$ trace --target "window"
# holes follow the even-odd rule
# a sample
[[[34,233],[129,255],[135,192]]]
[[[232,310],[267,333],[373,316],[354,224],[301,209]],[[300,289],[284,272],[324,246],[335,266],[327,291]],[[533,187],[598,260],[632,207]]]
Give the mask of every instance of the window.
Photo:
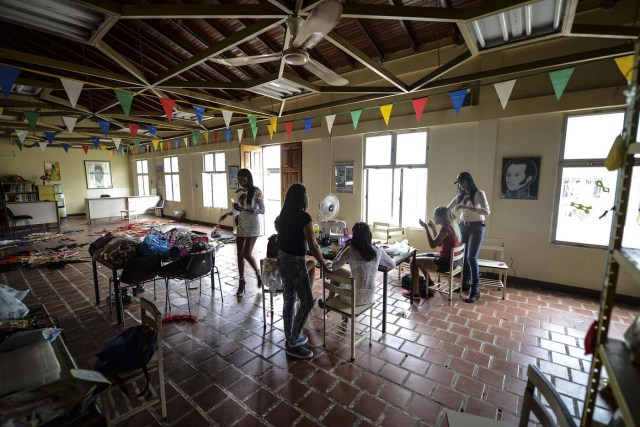
[[[557,192],[557,206],[555,222],[554,241],[582,245],[605,246],[609,244],[617,181],[617,171],[608,171],[604,166],[604,161],[614,140],[623,128],[624,112],[567,116],[565,120],[565,136],[559,163],[559,188]],[[640,227],[636,219],[640,200],[640,182],[638,178],[640,166],[635,166],[633,172],[627,219],[624,234],[623,246],[640,246]]]
[[[166,200],[178,202],[181,202],[180,193],[180,180],[178,162],[178,156],[173,156],[171,157],[165,157],[164,160],[165,188],[165,196]]]
[[[208,207],[221,208],[225,209],[228,207],[227,198],[227,176],[225,170],[225,156],[222,151],[217,153],[204,154],[204,171],[202,175],[203,206]]]
[[[365,162],[364,166],[365,200],[365,218],[367,223],[384,222],[403,227],[419,227],[418,219],[424,217],[426,210],[427,166],[427,131],[419,132],[395,133],[365,137]]]
[[[148,160],[137,160],[136,163],[136,167],[138,187],[138,196],[146,196],[150,195],[149,183]]]

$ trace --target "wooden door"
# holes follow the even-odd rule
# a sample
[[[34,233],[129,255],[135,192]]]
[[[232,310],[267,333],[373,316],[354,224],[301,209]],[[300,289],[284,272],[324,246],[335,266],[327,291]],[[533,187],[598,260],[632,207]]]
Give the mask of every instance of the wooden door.
[[[262,146],[256,146],[248,145],[240,144],[241,157],[240,155],[241,163],[241,168],[245,168],[250,170],[253,177],[254,185],[260,188],[263,188],[262,152]]]
[[[300,142],[281,144],[281,200],[284,201],[287,190],[290,185],[297,182],[302,182],[302,143]]]

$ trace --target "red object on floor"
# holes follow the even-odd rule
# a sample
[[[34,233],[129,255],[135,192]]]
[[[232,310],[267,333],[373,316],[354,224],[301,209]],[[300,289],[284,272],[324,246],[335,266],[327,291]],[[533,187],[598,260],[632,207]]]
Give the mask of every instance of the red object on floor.
[[[162,323],[166,323],[176,321],[180,321],[185,320],[193,322],[197,321],[197,317],[195,315],[185,314],[174,314],[172,315],[168,315],[162,318]]]
[[[404,297],[410,298],[411,296],[411,291],[407,290],[404,290],[402,293]],[[413,296],[414,299],[419,300],[420,298],[420,297],[419,293],[415,293]]]

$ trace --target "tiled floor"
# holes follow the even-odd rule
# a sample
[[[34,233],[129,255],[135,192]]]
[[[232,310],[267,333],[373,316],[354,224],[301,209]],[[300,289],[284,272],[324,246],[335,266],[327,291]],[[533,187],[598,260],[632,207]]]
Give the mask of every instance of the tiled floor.
[[[514,423],[518,422],[528,363],[536,364],[550,377],[577,419],[581,413],[591,357],[583,355],[584,332],[597,314],[598,301],[567,294],[520,288],[512,277],[506,300],[500,300],[496,291],[484,295],[474,306],[457,300],[451,308],[441,294],[411,307],[401,294],[396,272],[390,273],[387,335],[375,331],[372,346],[365,342],[358,347],[355,363],[348,362],[349,350],[330,341],[323,349],[321,311],[316,307],[305,328],[316,358],[308,361],[293,360],[284,355],[280,297],[276,299],[274,324],[263,329],[261,299],[252,274],[248,274],[248,291],[240,301],[234,297],[237,279],[234,243],[221,248],[215,261],[222,275],[224,304],[218,291],[212,299],[208,279],[200,297],[197,290],[189,293],[198,321],[194,323],[178,322],[164,324],[164,333],[169,418],[161,422],[158,410],[142,413],[125,424],[141,426],[162,424],[195,427],[201,425],[276,425],[321,425],[446,426],[445,407]],[[88,367],[90,358],[121,328],[113,324],[106,303],[96,307],[90,262],[67,265],[64,269],[21,269],[0,274],[0,283],[31,291],[26,303],[43,303],[64,328],[68,346],[81,367]],[[70,235],[79,242],[92,242],[100,232],[123,224],[102,221],[87,227],[79,218],[64,221],[66,230],[84,230]],[[619,338],[635,315],[635,308],[615,307],[610,336]],[[186,312],[185,286],[176,283],[171,286],[173,313]],[[134,324],[140,313],[135,301],[126,308],[126,326]],[[99,271],[102,296],[106,295],[109,273],[103,266]],[[374,327],[381,325],[381,289],[374,310]],[[164,286],[159,283],[157,306],[164,310]],[[256,244],[256,259],[266,251],[266,238]],[[595,417],[606,422],[609,412],[600,409]],[[317,279],[313,289],[319,296],[322,283]],[[210,231],[212,227],[192,225],[194,229]],[[50,247],[61,245],[56,238],[48,243]],[[152,300],[152,288],[142,294]]]

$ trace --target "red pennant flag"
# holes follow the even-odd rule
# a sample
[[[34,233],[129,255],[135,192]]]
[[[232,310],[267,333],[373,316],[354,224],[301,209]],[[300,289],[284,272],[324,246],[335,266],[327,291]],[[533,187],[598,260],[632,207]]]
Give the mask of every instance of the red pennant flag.
[[[214,138],[214,142],[217,143],[218,141],[218,132],[216,131],[213,132]]]
[[[171,142],[169,141],[167,141],[166,144],[168,150],[170,151],[171,149]]]
[[[293,122],[289,121],[290,122],[285,122],[285,127],[287,135],[290,137],[292,136]]]
[[[161,103],[164,111],[167,117],[168,121],[172,121],[172,115],[174,106],[176,102],[176,101],[171,99],[165,98],[160,98]]]
[[[87,154],[89,148],[89,144],[83,143],[82,146],[83,151],[84,149],[85,154]]]
[[[129,124],[128,126],[131,134],[133,138],[136,138],[139,128],[139,125],[135,124]]]
[[[420,122],[425,106],[427,102],[427,97],[423,97],[425,98],[416,99],[412,100],[412,102],[417,119],[418,122]]]

